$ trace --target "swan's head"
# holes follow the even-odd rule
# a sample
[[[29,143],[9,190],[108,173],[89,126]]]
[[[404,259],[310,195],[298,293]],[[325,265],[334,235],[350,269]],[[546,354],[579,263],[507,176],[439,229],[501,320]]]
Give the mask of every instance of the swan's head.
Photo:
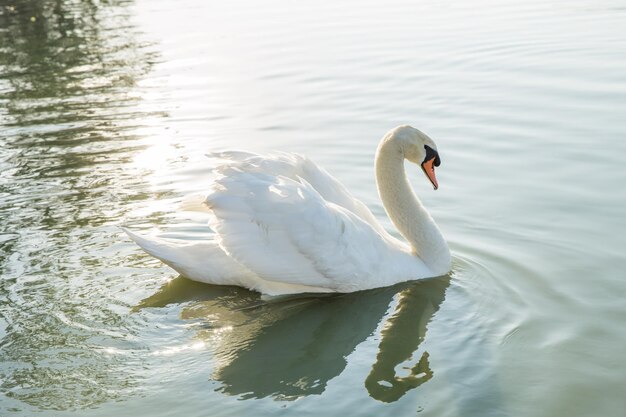
[[[401,151],[403,152],[404,158],[416,164],[420,165],[425,174],[432,184],[435,190],[439,187],[435,174],[435,167],[439,166],[441,162],[436,145],[432,139],[422,132],[410,126],[406,125],[395,128],[393,132],[394,139],[399,143]]]

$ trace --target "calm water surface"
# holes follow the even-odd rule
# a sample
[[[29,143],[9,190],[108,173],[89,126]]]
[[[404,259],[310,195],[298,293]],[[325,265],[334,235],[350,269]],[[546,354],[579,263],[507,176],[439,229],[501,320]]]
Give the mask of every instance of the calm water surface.
[[[226,2],[145,0],[4,0],[0,12],[0,416],[100,416],[123,415],[179,416],[282,415],[381,416],[623,416],[626,409],[626,279],[625,232],[626,180],[626,7],[623,1],[385,1]],[[148,234],[201,240],[210,233],[202,216],[176,210],[183,195],[204,190],[209,168],[204,152],[227,147],[260,151],[278,150],[304,152],[339,178],[390,227],[373,186],[373,156],[379,138],[390,128],[408,122],[436,139],[441,153],[440,190],[434,193],[417,167],[408,167],[414,186],[446,235],[454,254],[454,269],[447,277],[348,295],[268,299],[242,289],[191,283],[140,250],[119,231],[120,224]]]

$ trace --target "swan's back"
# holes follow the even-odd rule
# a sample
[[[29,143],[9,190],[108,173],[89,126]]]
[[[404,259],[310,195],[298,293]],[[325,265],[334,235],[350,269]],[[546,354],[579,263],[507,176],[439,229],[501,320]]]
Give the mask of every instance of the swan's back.
[[[249,152],[236,150],[216,152],[207,155],[216,166],[214,172],[221,176],[229,176],[239,171],[254,174],[264,174],[272,177],[284,177],[297,182],[303,180],[314,188],[324,200],[338,205],[354,213],[369,224],[379,233],[393,239],[377,220],[366,205],[355,197],[336,179],[324,169],[303,155],[291,153],[280,152],[268,155],[261,155]]]

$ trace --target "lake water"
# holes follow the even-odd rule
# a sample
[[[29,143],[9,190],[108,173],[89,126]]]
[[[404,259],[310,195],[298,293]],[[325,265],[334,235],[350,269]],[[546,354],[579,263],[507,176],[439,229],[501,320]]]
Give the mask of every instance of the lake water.
[[[623,1],[602,0],[558,1],[319,1],[209,2],[201,0],[164,1],[3,0],[0,13],[0,416],[278,416],[623,416],[626,411],[626,213],[626,7]],[[409,122],[435,139],[443,161],[438,171],[440,189],[434,192],[417,167],[409,167],[411,182],[449,241],[455,261],[450,276],[349,295],[272,300],[242,289],[201,285],[187,280],[144,253],[120,232],[120,224],[145,234],[202,239],[210,234],[201,215],[177,211],[182,196],[204,189],[209,167],[204,152],[225,148],[303,152],[335,175],[390,228],[374,186],[373,157],[378,140],[390,128]]]

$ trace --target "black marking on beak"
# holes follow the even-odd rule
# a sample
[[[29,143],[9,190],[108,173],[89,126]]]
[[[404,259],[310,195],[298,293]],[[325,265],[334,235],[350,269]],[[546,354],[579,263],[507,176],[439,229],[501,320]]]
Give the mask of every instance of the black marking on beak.
[[[434,158],[434,161],[433,165],[436,167],[440,166],[441,162],[438,152],[429,146],[428,145],[424,145],[426,152],[426,156],[423,162],[421,163],[423,163],[430,160]]]

